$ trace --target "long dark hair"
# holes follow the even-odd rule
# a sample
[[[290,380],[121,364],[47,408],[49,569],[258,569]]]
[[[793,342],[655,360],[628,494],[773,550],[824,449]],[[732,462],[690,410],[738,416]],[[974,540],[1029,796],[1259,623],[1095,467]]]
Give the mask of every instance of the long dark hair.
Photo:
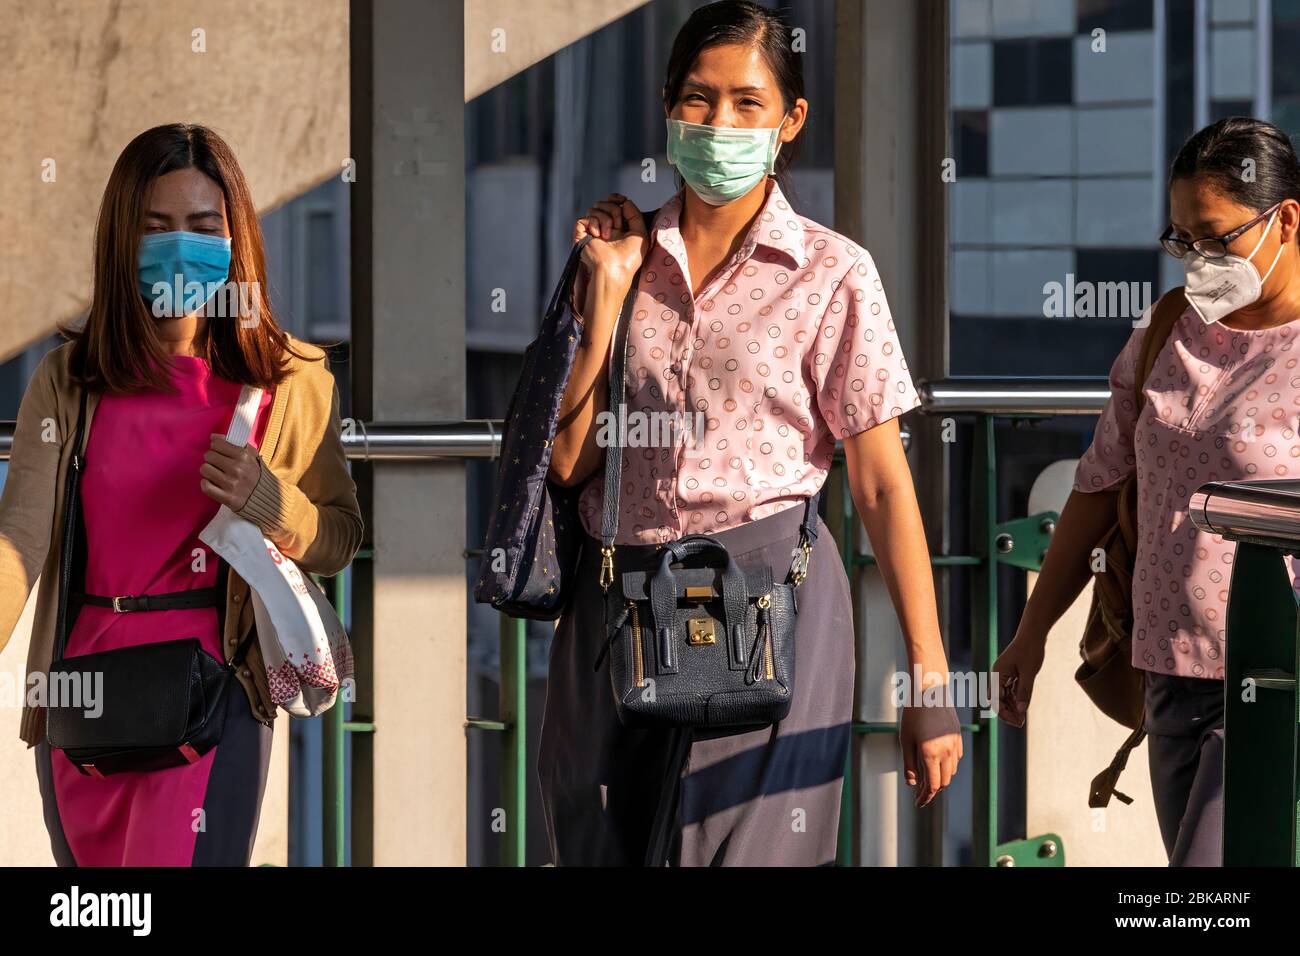
[[[787,112],[804,93],[802,55],[795,50],[790,28],[780,14],[748,0],[718,0],[694,11],[676,35],[668,61],[663,96],[664,105],[670,112],[680,97],[685,80],[700,54],[706,49],[719,45],[736,44],[756,47],[776,79]],[[799,139],[782,145],[775,162],[774,173],[783,191],[790,192],[788,169],[797,156]]]
[[[1248,117],[1228,117],[1215,122],[1192,135],[1180,149],[1171,167],[1170,184],[1179,179],[1203,179],[1224,197],[1260,213],[1286,199],[1300,200],[1300,163],[1288,135],[1278,127],[1266,121]]]
[[[123,393],[149,387],[170,391],[165,351],[154,318],[138,287],[138,252],[149,188],[159,176],[181,169],[196,168],[217,183],[223,192],[232,240],[229,281],[247,289],[258,320],[250,325],[235,319],[209,320],[205,355],[217,375],[240,384],[270,387],[285,379],[289,353],[297,355],[284,332],[275,321],[268,298],[264,244],[253,200],[244,176],[230,147],[212,130],[198,125],[172,124],[154,127],[136,136],[121,152],[109,177],[99,211],[94,243],[94,273],[92,301],[84,327],[59,329],[73,343],[69,361],[72,375],[89,389]]]

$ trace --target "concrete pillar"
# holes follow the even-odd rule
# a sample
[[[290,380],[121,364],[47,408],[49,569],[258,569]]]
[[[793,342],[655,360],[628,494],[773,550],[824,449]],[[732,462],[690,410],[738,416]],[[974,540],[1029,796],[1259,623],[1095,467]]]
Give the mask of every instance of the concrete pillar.
[[[353,402],[358,418],[391,422],[461,421],[465,414],[465,233],[463,12],[460,4],[386,0],[379,14],[364,0],[351,3],[351,140],[358,176],[352,192]],[[381,865],[464,865],[466,853],[466,595],[464,464],[448,463],[383,463],[356,469],[375,560],[357,563],[355,625],[359,654],[358,718],[374,715],[375,734],[354,736],[354,863]]]
[[[0,262],[0,360],[8,359],[86,310],[91,292],[92,239],[102,191],[119,152],[136,134],[161,123],[182,121],[209,125],[227,139],[242,167],[260,211],[279,206],[335,174],[347,141],[346,89],[347,0],[292,0],[224,5],[198,0],[33,3],[28,0],[0,0],[0,167],[0,234],[7,238]]]
[[[946,197],[940,176],[945,152],[947,116],[947,4],[891,0],[835,0],[835,229],[864,245],[877,264],[914,379],[943,377],[947,371],[946,242]],[[863,866],[941,862],[942,808],[935,807],[918,816],[911,808],[911,791],[904,785],[898,740],[892,735],[870,734],[855,742],[857,859]],[[888,675],[907,668],[900,632],[886,591],[875,569],[857,574],[854,586],[860,620],[857,720],[892,721],[899,717],[888,699]],[[913,434],[909,456],[933,553],[945,548],[946,452],[938,437],[938,423],[914,412],[906,421]],[[943,576],[936,577],[941,613],[946,606]],[[859,522],[862,550],[870,550]]]

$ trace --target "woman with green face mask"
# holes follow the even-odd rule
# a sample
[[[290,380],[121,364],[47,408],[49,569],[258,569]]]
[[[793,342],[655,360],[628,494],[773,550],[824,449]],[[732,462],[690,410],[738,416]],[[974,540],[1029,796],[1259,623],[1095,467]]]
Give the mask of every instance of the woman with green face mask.
[[[664,861],[676,865],[824,865],[835,861],[843,770],[851,736],[855,640],[849,583],[834,540],[820,517],[798,594],[795,673],[788,716],[762,730],[696,733],[684,756],[672,749],[668,732],[626,728],[615,710],[609,675],[593,668],[605,639],[601,544],[605,446],[600,421],[610,407],[610,344],[629,293],[625,388],[628,416],[660,416],[685,426],[670,435],[625,441],[612,561],[616,575],[643,566],[668,542],[703,533],[723,544],[737,564],[785,581],[807,502],[826,480],[837,439],[844,442],[854,500],[902,624],[915,695],[900,713],[904,771],[922,806],[951,782],[963,749],[954,708],[921,705],[922,688],[949,681],[925,538],[897,419],[919,404],[874,262],[857,243],[793,212],[779,183],[808,114],[800,62],[787,25],[770,9],[728,0],[697,9],[675,39],[664,88],[668,159],[685,185],[645,224],[640,209],[620,194],[598,203],[574,227],[574,241],[589,237],[571,304],[583,333],[563,400],[547,477],[580,491],[579,510],[586,534],[574,593],[559,622],[552,648],[539,758],[545,820],[555,864],[640,865],[652,838],[667,845]],[[646,676],[673,673],[679,655],[697,651],[659,644],[643,654]]]

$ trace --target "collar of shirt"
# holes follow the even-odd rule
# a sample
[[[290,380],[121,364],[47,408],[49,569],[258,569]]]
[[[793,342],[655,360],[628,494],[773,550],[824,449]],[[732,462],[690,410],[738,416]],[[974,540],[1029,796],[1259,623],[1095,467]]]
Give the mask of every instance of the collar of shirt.
[[[736,255],[736,262],[746,261],[761,247],[778,252],[789,258],[794,269],[800,267],[805,260],[805,231],[802,219],[794,213],[774,177],[768,177],[767,197]],[[655,221],[654,244],[672,250],[685,249],[680,232],[680,221],[684,200],[684,188],[663,205]],[[783,227],[775,232],[781,237],[775,241],[769,237],[773,231],[769,224],[780,221]]]

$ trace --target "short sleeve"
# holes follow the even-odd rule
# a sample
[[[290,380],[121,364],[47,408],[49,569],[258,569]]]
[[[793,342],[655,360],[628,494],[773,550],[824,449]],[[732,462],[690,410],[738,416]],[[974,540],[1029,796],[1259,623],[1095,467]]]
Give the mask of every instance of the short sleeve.
[[[1111,489],[1132,474],[1135,468],[1134,433],[1138,411],[1135,390],[1136,367],[1148,322],[1143,321],[1135,329],[1114,362],[1109,374],[1110,396],[1103,408],[1096,426],[1092,443],[1077,464],[1073,486],[1076,491],[1091,492]]]
[[[847,438],[899,416],[921,404],[900,345],[881,279],[869,254],[864,250],[832,289],[830,299],[820,321],[810,359],[817,404],[825,424],[835,438]]]

